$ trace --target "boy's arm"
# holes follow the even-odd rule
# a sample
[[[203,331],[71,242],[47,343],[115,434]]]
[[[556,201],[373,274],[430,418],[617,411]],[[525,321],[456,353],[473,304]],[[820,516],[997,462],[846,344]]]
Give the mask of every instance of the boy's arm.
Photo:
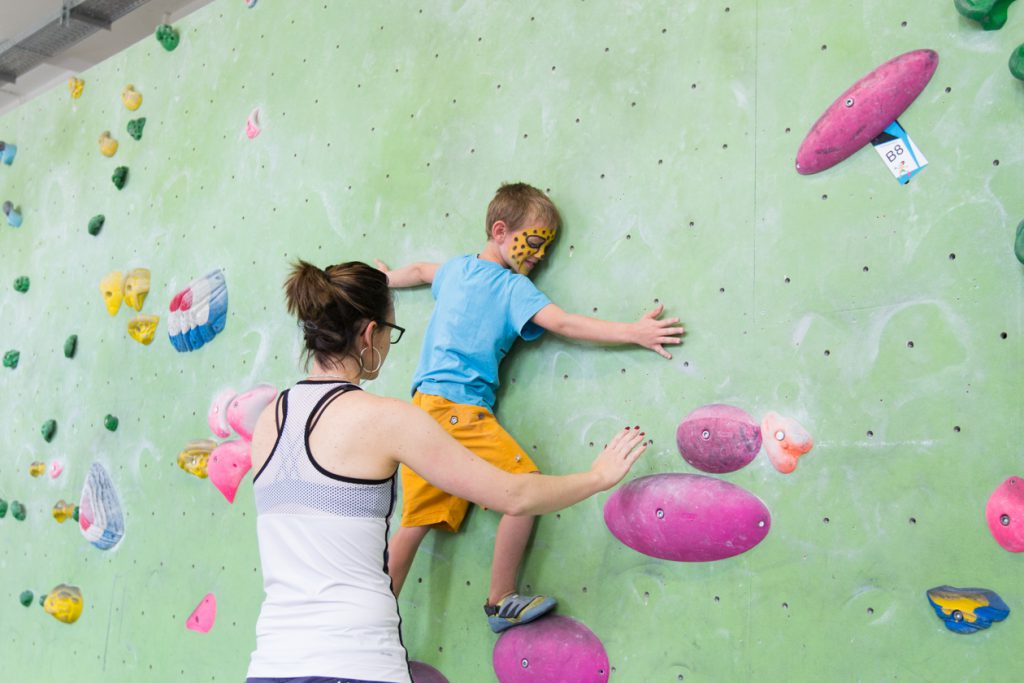
[[[612,322],[576,314],[567,313],[554,304],[548,304],[531,318],[532,322],[549,331],[564,337],[586,341],[623,344],[632,343],[654,351],[668,359],[672,358],[671,354],[662,347],[666,344],[681,344],[680,337],[685,331],[677,318],[658,319],[665,308],[660,304],[635,322],[629,323]]]
[[[426,262],[416,262],[392,271],[386,264],[379,259],[375,259],[374,263],[377,268],[386,274],[388,281],[389,287],[396,288],[412,287],[432,283],[439,264]]]

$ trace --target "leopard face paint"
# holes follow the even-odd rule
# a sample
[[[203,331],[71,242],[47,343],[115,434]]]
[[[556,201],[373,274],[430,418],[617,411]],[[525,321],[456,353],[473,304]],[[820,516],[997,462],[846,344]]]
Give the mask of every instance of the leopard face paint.
[[[536,263],[540,261],[555,238],[557,230],[541,226],[536,226],[511,234],[511,245],[509,251],[509,259],[518,273],[528,273]]]

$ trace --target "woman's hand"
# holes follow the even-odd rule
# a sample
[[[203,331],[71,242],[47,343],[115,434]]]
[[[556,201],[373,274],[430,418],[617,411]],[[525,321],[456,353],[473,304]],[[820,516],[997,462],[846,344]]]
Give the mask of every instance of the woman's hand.
[[[645,433],[640,431],[639,426],[631,428],[627,427],[619,432],[597,457],[591,467],[591,471],[598,476],[602,490],[607,490],[621,481],[647,447],[647,443],[643,439]]]

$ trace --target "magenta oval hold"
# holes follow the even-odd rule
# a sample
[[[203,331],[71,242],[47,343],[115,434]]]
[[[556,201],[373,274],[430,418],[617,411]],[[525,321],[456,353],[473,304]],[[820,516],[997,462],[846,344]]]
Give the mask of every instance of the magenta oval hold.
[[[609,679],[609,661],[602,643],[592,631],[575,619],[554,615],[506,631],[499,637],[493,652],[494,671],[500,683],[606,683]]]
[[[714,561],[738,555],[758,545],[769,532],[771,524],[770,512],[761,500],[741,487],[716,478],[693,474],[669,473],[638,478],[620,487],[607,501],[604,508],[605,522],[612,534],[624,544],[648,556],[663,559],[688,562]]]
[[[683,458],[694,467],[705,472],[724,473],[735,471],[745,466],[755,458],[761,448],[762,438],[760,427],[746,412],[736,407],[722,404],[710,404],[694,410],[680,423],[676,433],[677,446]]]
[[[449,683],[448,679],[439,671],[435,668],[423,662],[415,661],[410,661],[409,666],[411,677],[413,683]]]
[[[835,100],[814,124],[801,144],[796,157],[796,171],[805,175],[820,172],[842,161],[867,144],[903,113],[923,90],[932,77],[938,65],[938,55],[934,50],[922,49],[902,54],[884,63],[855,83]]]
[[[1000,546],[1011,552],[1024,552],[1024,479],[1017,477],[1010,477],[993,492],[987,503],[985,512],[988,525],[993,536]]]

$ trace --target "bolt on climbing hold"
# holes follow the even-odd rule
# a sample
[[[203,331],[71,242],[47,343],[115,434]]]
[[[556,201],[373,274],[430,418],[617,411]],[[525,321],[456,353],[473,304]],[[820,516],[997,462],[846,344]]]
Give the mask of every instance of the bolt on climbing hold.
[[[112,182],[118,190],[121,190],[126,184],[128,176],[128,167],[124,166],[121,166],[116,168],[112,176]]]
[[[3,361],[3,366],[14,370],[18,365],[20,358],[20,353],[16,350],[9,350],[4,354]]]
[[[40,602],[46,612],[61,622],[68,624],[74,623],[81,616],[83,605],[83,599],[81,591],[78,587],[64,584],[59,584]]]
[[[1024,80],[1024,42],[1011,53],[1009,61],[1009,69],[1012,75],[1017,79]]]
[[[23,606],[28,607],[32,603],[34,599],[34,593],[30,590],[24,590],[19,596],[19,601]]]
[[[111,157],[116,154],[118,147],[118,141],[111,136],[109,131],[105,131],[99,136],[98,143],[101,154],[107,157]]]
[[[180,39],[179,32],[171,25],[165,23],[159,25],[156,30],[155,36],[158,41],[166,51],[171,52],[178,46]]]
[[[68,86],[71,98],[73,99],[77,99],[81,97],[84,87],[85,81],[76,77],[70,77],[68,80]]]
[[[143,97],[141,93],[137,92],[132,84],[128,84],[122,91],[122,101],[125,107],[132,111],[137,110],[141,105]]]
[[[25,506],[19,501],[15,500],[11,502],[10,508],[12,516],[19,521],[24,521],[27,513]]]
[[[77,349],[77,335],[73,334],[66,339],[64,346],[64,354],[66,358],[72,358],[75,356]]]
[[[0,497],[0,518],[5,518],[8,508],[8,504],[6,500]]]
[[[30,476],[34,477],[38,477],[44,474],[46,470],[46,464],[40,461],[35,461],[30,464],[29,468],[29,472]]]
[[[16,145],[0,141],[0,162],[1,162],[8,166],[12,165],[16,155],[17,149]]]
[[[29,289],[30,285],[30,281],[29,277],[25,276],[18,276],[14,281],[13,286],[15,290],[21,293],[26,293]]]
[[[3,202],[2,209],[7,219],[8,225],[12,227],[17,228],[21,226],[23,221],[22,215],[10,200]]]
[[[127,125],[127,131],[131,137],[137,141],[141,139],[146,121],[146,117],[141,117],[137,119],[130,120]]]
[[[105,215],[99,214],[90,219],[88,226],[88,231],[90,235],[95,236],[99,234],[105,222]]]
[[[112,432],[117,430],[119,422],[118,418],[115,415],[107,414],[104,418],[104,425],[106,429]]]
[[[68,519],[73,517],[77,518],[77,505],[66,502],[62,499],[53,506],[52,515],[58,523],[62,523]]]
[[[57,430],[57,422],[53,419],[45,421],[41,427],[41,434],[46,442],[51,442]]]
[[[1000,29],[1007,21],[1009,5],[1015,0],[955,0],[954,4],[958,12],[965,17],[981,24],[982,28],[987,31]]]

